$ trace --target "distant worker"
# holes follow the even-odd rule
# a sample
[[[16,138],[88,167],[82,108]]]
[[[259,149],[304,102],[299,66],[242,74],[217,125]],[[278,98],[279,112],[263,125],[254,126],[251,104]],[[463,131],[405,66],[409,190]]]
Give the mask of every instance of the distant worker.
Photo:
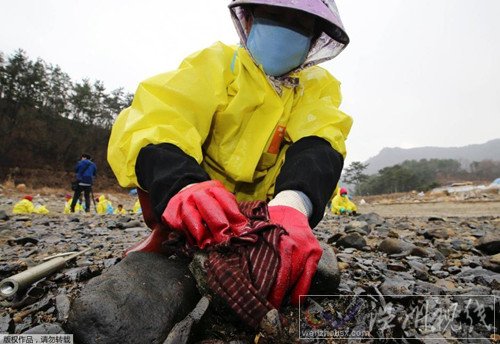
[[[49,213],[49,210],[43,205],[39,205],[39,204],[35,206],[32,201],[33,201],[33,196],[29,195],[25,195],[23,199],[15,204],[13,208],[13,214],[32,214],[32,213],[45,215]]]
[[[114,214],[124,215],[127,214],[127,211],[124,209],[122,204],[118,204],[117,208],[114,212]]]
[[[73,199],[71,195],[70,194],[66,194],[68,195],[65,195],[66,202],[64,208],[64,214],[68,214],[71,213],[71,206]],[[77,202],[75,206],[75,213],[78,213],[83,211],[83,208],[79,201]]]
[[[34,204],[32,203],[33,199],[33,196],[29,195],[25,195],[22,200],[16,203],[13,208],[13,214],[30,214],[34,212],[35,208]]]
[[[75,212],[75,208],[78,200],[82,191],[84,192],[85,202],[85,212],[90,212],[90,197],[92,185],[95,178],[97,169],[95,164],[91,160],[91,156],[85,153],[81,155],[81,160],[77,164],[75,169],[76,177],[78,184],[74,193],[72,202],[70,208],[70,212]]]
[[[135,214],[141,214],[142,212],[142,210],[141,205],[139,199],[134,203],[134,205],[132,211]]]
[[[348,198],[347,191],[346,187],[342,187],[334,198],[332,202],[331,210],[334,214],[341,215],[356,215],[357,209],[356,205]]]
[[[102,215],[105,214],[113,214],[114,209],[113,208],[112,203],[108,200],[106,199],[105,195],[101,195],[96,199],[97,203],[97,213]]]

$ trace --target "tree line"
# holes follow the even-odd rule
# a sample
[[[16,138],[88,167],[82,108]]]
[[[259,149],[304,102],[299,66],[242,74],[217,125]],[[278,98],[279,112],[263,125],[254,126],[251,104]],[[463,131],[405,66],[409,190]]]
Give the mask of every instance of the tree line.
[[[46,116],[58,116],[77,121],[84,124],[98,126],[102,128],[110,128],[119,112],[131,103],[133,95],[120,88],[107,92],[103,82],[98,80],[93,81],[86,79],[75,81],[57,65],[50,64],[40,58],[33,60],[28,57],[25,51],[20,49],[7,56],[0,52],[0,98],[15,105],[7,114],[13,122],[23,107],[33,109]]]
[[[451,159],[423,159],[419,160],[408,160],[403,163],[381,169],[377,174],[372,175],[368,175],[363,172],[369,165],[361,162],[354,162],[344,169],[342,179],[343,182],[354,186],[356,195],[371,195],[413,191],[426,191],[439,186],[448,184],[454,181],[487,181],[492,180],[500,176],[500,161],[485,160],[471,163],[468,169],[464,169],[459,161]]]
[[[8,56],[0,52],[0,157],[0,182],[6,178],[13,178],[21,182],[28,179],[41,186],[65,186],[68,181],[53,177],[64,171],[70,175],[82,152],[90,153],[98,166],[98,182],[107,180],[109,185],[117,185],[106,158],[110,129],[119,112],[130,105],[133,95],[120,88],[108,92],[103,82],[86,79],[75,81],[57,65],[50,64],[41,59],[30,59],[24,50],[18,50]]]

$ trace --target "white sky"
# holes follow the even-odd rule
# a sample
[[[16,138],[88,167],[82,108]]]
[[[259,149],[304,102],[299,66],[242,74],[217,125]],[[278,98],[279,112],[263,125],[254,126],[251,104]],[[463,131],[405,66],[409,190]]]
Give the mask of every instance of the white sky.
[[[364,161],[385,147],[456,146],[485,142],[500,136],[500,0],[336,0],[351,43],[337,58],[322,65],[342,82],[344,102],[340,108],[355,119],[348,143],[348,163],[358,160]],[[22,47],[32,59],[39,57],[49,63],[58,64],[75,81],[86,77],[103,81],[108,91],[121,86],[133,93],[138,83],[147,77],[176,68],[184,57],[219,40],[229,44],[239,42],[227,8],[228,1],[191,0],[187,1],[145,0],[19,0],[3,1],[0,12],[0,51],[9,54]]]

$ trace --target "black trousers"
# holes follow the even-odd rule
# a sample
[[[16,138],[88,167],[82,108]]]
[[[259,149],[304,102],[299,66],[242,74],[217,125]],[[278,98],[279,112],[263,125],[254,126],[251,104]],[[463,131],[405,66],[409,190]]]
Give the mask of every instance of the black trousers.
[[[70,211],[73,213],[75,209],[76,204],[78,201],[80,197],[82,191],[84,192],[85,204],[85,212],[90,212],[90,198],[91,188],[93,187],[89,186],[77,185],[77,187],[74,193],[72,201],[70,208]]]

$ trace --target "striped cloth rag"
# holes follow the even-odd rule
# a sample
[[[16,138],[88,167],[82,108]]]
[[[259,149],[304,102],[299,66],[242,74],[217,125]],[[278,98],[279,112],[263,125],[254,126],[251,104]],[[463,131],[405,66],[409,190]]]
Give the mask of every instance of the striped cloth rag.
[[[266,300],[276,277],[280,262],[278,248],[281,235],[285,233],[284,229],[269,222],[266,202],[256,201],[254,202],[244,202],[239,204],[241,212],[249,219],[245,236],[232,238],[229,243],[208,248],[208,258],[206,262],[207,276],[207,281],[210,288],[227,302],[228,306],[234,310],[244,323],[256,329],[263,317],[274,307]]]

